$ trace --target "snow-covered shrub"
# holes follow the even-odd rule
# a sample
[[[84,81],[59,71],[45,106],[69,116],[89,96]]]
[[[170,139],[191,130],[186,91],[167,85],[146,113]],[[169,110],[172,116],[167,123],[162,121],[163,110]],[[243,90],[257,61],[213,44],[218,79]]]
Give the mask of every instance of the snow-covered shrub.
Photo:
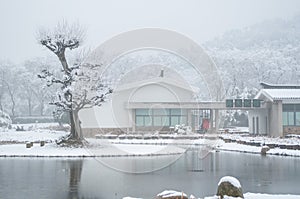
[[[191,133],[192,131],[191,127],[189,126],[185,126],[185,124],[181,124],[183,125],[175,125],[174,131],[177,133],[182,134]]]
[[[0,110],[0,127],[4,127],[6,128],[10,126],[12,122],[12,121],[9,115],[6,113]]]

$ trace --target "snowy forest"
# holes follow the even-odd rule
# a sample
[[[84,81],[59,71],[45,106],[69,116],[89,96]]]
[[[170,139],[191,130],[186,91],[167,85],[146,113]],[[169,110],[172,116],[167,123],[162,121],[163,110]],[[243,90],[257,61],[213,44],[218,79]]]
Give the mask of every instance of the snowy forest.
[[[300,80],[300,15],[289,20],[275,20],[267,21],[242,29],[234,30],[227,32],[220,37],[206,42],[202,45],[219,69],[220,74],[222,78],[227,98],[252,98],[258,91],[260,82],[299,84]],[[49,105],[58,89],[58,87],[47,87],[44,81],[43,81],[36,76],[45,68],[55,74],[59,74],[60,64],[58,60],[49,54],[49,57],[38,57],[34,59],[28,60],[20,64],[16,64],[11,60],[0,60],[0,112],[9,114],[13,121],[17,121],[21,118],[40,117],[51,118],[54,107]],[[76,53],[72,52],[71,60],[76,57]]]
[[[221,37],[205,43],[204,46],[207,52],[212,58],[216,64],[222,77],[227,97],[253,97],[257,92],[260,87],[259,84],[263,82],[278,84],[300,84],[300,78],[300,16],[297,16],[290,20],[282,20],[282,19],[266,21],[240,30],[233,30],[226,33]]]

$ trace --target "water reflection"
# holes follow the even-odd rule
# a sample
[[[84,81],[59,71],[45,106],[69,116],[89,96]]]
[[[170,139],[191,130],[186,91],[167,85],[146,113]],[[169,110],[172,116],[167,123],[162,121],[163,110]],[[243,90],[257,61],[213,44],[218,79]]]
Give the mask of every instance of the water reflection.
[[[68,198],[72,199],[76,199],[79,198],[79,186],[81,178],[81,176],[83,165],[83,161],[82,159],[78,159],[78,160],[69,161],[67,162],[69,170],[69,193]]]
[[[79,198],[79,188],[81,173],[83,166],[83,159],[66,159],[68,160],[52,158],[0,158],[0,198],[75,198]]]
[[[100,162],[93,158],[81,159],[41,158],[32,159],[28,158],[0,158],[0,198],[75,198],[88,198],[119,199],[125,196],[131,196],[145,198],[152,198],[158,193],[166,189],[184,190],[188,194],[192,193],[198,197],[210,195],[215,195],[218,181],[222,176],[229,175],[237,177],[240,181],[243,187],[244,192],[279,193],[283,193],[300,194],[298,187],[300,176],[300,160],[296,158],[268,156],[264,157],[257,155],[221,152],[217,153],[213,153],[203,158],[199,158],[197,151],[189,151],[173,164],[161,170],[149,173],[129,173],[119,172],[104,165]],[[152,160],[148,157],[140,157],[139,162],[144,162],[144,164],[135,165],[135,161],[133,157],[112,158],[104,160],[116,164],[128,164],[131,169],[143,167],[145,164],[147,168],[155,165],[157,161],[163,161],[163,157],[153,157]]]

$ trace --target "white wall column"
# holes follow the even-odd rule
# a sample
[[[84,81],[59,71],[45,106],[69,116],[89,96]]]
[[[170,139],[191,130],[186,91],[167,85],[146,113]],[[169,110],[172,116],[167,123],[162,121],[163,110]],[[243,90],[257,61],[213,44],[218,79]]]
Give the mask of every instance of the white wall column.
[[[136,118],[135,109],[131,109],[132,113],[132,132],[135,132],[136,130]]]

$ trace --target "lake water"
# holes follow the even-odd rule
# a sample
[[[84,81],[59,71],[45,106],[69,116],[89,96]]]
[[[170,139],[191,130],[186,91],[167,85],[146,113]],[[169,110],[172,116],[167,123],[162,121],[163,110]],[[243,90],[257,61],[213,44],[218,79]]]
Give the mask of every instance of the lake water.
[[[300,194],[299,184],[300,178],[300,159],[288,157],[266,156],[239,153],[219,152],[212,153],[204,158],[199,158],[197,151],[190,151],[183,155],[175,162],[175,157],[158,156],[160,157],[143,157],[135,158],[131,157],[123,158],[106,158],[96,159],[92,158],[80,159],[44,158],[0,158],[0,198],[71,198],[95,198],[110,199],[121,198],[125,196],[130,196],[148,198],[152,198],[163,190],[170,189],[181,191],[200,197],[212,195],[216,194],[217,184],[222,176],[229,175],[237,177],[240,181],[242,185],[244,193],[249,192],[293,194]],[[157,162],[162,162],[165,167],[165,162],[172,162],[174,163],[157,171]],[[153,167],[156,171],[144,173],[143,167],[149,168]],[[118,165],[128,165],[124,167],[118,167]],[[127,172],[137,170],[135,173]]]

